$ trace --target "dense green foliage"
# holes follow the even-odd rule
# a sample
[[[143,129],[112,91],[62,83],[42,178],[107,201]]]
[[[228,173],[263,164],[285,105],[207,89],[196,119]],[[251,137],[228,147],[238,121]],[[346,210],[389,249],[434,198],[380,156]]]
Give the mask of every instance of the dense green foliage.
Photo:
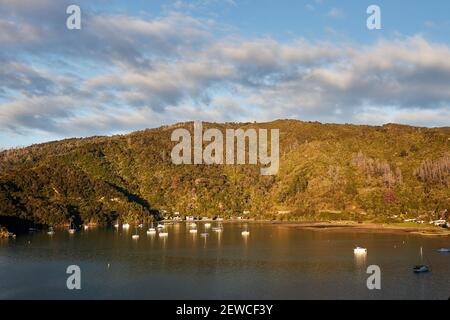
[[[137,132],[122,136],[70,139],[0,152],[0,216],[7,216],[49,225],[65,224],[72,220],[78,223],[106,223],[119,219],[128,222],[144,222],[158,216],[158,209],[178,211],[184,215],[221,216],[242,215],[242,211],[249,211],[248,216],[263,218],[298,219],[342,218],[355,220],[368,219],[386,220],[393,215],[415,216],[423,214],[435,215],[450,207],[450,128],[434,129],[395,125],[386,125],[381,127],[325,124],[287,120],[280,120],[269,123],[204,124],[204,127],[231,128],[280,128],[280,170],[277,176],[262,176],[257,165],[173,165],[169,154],[176,143],[170,140],[171,132],[177,127],[184,127],[193,132],[193,123],[185,123]]]

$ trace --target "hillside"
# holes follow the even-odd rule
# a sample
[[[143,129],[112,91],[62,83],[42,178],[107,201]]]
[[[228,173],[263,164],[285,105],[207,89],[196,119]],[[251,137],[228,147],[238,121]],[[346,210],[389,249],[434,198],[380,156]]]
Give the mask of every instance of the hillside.
[[[394,215],[417,216],[423,214],[436,216],[450,208],[450,128],[421,128],[391,124],[380,126],[335,125],[293,120],[278,120],[270,123],[204,124],[205,128],[213,126],[222,130],[229,128],[280,128],[280,168],[277,176],[261,176],[257,165],[173,165],[169,154],[176,143],[169,139],[175,127],[185,127],[192,132],[194,123],[184,123],[117,136],[70,139],[0,152],[0,224],[22,223],[28,221],[38,224],[53,225],[68,223],[72,218],[78,223],[108,223],[118,218],[128,222],[148,221],[149,217],[158,216],[158,209],[174,210],[186,215],[228,216],[239,215],[246,209],[251,217],[277,219],[341,219],[385,221]]]

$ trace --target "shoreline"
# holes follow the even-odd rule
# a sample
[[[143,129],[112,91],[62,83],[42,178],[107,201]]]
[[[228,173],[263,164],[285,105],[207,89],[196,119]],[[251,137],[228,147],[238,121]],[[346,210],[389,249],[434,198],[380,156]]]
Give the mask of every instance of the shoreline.
[[[450,236],[450,229],[429,226],[425,227],[416,226],[418,227],[395,225],[396,224],[375,223],[369,222],[359,223],[351,221],[322,221],[320,222],[270,222],[273,224],[285,227],[327,232],[341,232],[368,233],[401,234],[410,234],[431,237],[441,237]]]
[[[262,220],[225,220],[220,222],[224,224],[233,223],[251,223],[270,224],[276,226],[326,232],[343,232],[389,234],[410,234],[431,237],[441,237],[450,236],[450,229],[426,225],[408,226],[402,224],[402,223],[395,224],[368,222],[359,223],[354,221],[334,221],[330,220],[324,221],[284,221]],[[217,222],[212,220],[204,221],[205,222]],[[198,221],[192,221],[197,223]],[[183,220],[182,222],[187,222]]]

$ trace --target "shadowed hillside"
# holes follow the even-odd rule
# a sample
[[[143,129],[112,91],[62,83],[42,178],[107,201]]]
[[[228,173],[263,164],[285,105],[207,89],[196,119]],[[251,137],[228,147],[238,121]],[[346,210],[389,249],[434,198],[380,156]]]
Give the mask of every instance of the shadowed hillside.
[[[379,127],[365,126],[324,124],[289,120],[280,120],[269,123],[204,124],[204,129],[213,126],[222,130],[229,128],[280,128],[280,168],[277,176],[261,176],[259,166],[249,165],[236,166],[226,165],[173,165],[169,154],[176,143],[170,141],[170,136],[175,127],[184,127],[193,132],[193,123],[185,123],[137,132],[128,135],[65,140],[0,152],[0,219],[52,225],[67,223],[72,219],[78,223],[108,223],[118,218],[130,222],[147,221],[158,214],[158,209],[175,210],[187,215],[227,216],[241,215],[243,211],[250,211],[249,217],[277,219],[342,219],[387,221],[393,216],[415,216],[426,214],[433,217],[450,208],[450,128],[429,129],[390,124]]]

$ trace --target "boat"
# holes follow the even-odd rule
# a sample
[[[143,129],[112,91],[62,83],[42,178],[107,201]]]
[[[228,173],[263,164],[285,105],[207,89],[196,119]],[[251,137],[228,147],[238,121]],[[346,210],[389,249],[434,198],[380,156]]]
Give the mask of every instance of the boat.
[[[415,265],[413,268],[413,272],[416,273],[425,273],[431,271],[431,270],[430,266],[422,264],[418,264],[420,265]],[[423,257],[423,250],[421,246],[420,249],[420,259],[422,263]]]
[[[151,226],[147,231],[147,235],[152,235],[156,234],[156,230],[153,226],[153,222],[152,221]]]
[[[204,226],[206,228],[210,228],[211,227],[211,223],[205,223]]]
[[[212,230],[214,232],[222,232],[223,229],[220,227],[213,227]]]
[[[246,230],[247,231],[243,231],[241,232],[242,236],[247,236],[251,233],[250,232]]]
[[[139,239],[139,235],[138,234],[134,234],[133,236],[132,234],[132,239],[136,240]]]
[[[164,227],[164,225],[162,224],[158,224],[157,227],[159,229],[163,229]]]
[[[124,229],[129,229],[130,228],[130,224],[126,223],[127,224],[123,224],[122,227]]]
[[[195,223],[190,223],[190,225],[188,225],[192,228],[194,228],[198,225]]]
[[[89,226],[87,225],[82,226],[84,227],[84,230],[88,230],[89,228]]]
[[[207,233],[201,233],[200,236],[203,237],[207,237],[210,235]]]
[[[437,250],[439,251],[437,252],[444,253],[450,253],[450,249],[448,248],[441,248]]]
[[[55,233],[55,232],[52,227],[50,227],[48,232],[46,233],[49,235],[54,235]]]
[[[119,221],[117,221],[114,225],[115,228],[119,228],[120,226]]]
[[[430,271],[430,270],[429,266],[425,265],[417,265],[413,267],[413,272],[418,273],[425,273]]]
[[[194,234],[195,233],[196,234],[197,233],[197,229],[190,229],[189,232]]]
[[[367,253],[367,249],[365,248],[360,247],[356,247],[354,250],[354,254],[365,254]]]
[[[76,230],[72,225],[72,223],[70,223],[70,227],[68,231],[70,235],[71,234],[73,234],[77,231]]]
[[[168,236],[168,232],[161,232],[157,235],[159,235],[159,237],[167,237]]]

